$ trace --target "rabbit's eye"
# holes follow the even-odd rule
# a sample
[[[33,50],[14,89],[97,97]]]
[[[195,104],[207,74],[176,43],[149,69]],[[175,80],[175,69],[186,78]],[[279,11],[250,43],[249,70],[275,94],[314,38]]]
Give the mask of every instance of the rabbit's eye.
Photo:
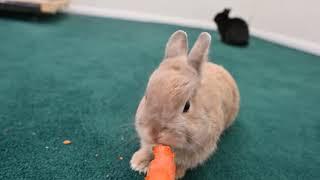
[[[191,102],[187,101],[184,107],[183,112],[184,113],[188,112],[190,107],[190,103]]]

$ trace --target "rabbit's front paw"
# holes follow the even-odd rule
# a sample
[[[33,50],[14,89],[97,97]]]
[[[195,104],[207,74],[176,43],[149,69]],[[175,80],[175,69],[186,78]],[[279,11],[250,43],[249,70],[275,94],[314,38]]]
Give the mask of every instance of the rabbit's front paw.
[[[134,153],[132,157],[130,162],[131,166],[132,169],[141,173],[146,173],[148,168],[148,166],[150,162],[152,159],[152,154],[146,149],[142,148],[140,149]]]
[[[177,165],[176,168],[176,179],[180,179],[184,177],[185,174],[187,169],[185,167],[181,165]]]

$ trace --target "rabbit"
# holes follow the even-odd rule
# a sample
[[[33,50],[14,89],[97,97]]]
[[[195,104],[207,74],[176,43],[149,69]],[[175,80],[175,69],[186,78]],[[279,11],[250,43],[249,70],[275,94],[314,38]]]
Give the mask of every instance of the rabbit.
[[[135,127],[140,140],[140,149],[133,154],[130,163],[132,169],[141,172],[146,172],[150,161],[153,159],[152,148],[155,144],[162,144],[170,146],[173,150],[175,154],[176,172],[176,178],[182,178],[187,170],[195,167],[205,162],[216,149],[219,138],[222,132],[232,124],[239,110],[239,104],[240,98],[238,89],[235,81],[229,73],[221,66],[208,62],[208,55],[211,38],[210,34],[206,32],[200,34],[189,54],[188,53],[188,44],[187,35],[183,30],[179,30],[172,34],[167,43],[165,51],[165,57],[159,66],[151,75],[148,82],[145,93],[138,106],[135,119]]]
[[[219,13],[215,16],[214,20],[217,25],[218,29],[222,42],[223,42],[230,45],[241,46],[246,47],[249,43],[249,30],[248,25],[243,19],[237,18],[229,18],[230,9],[224,9],[224,11],[220,13]]]

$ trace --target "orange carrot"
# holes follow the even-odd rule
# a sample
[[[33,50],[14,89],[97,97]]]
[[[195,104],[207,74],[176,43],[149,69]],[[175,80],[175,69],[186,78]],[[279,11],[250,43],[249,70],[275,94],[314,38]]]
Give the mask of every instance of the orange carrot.
[[[175,178],[175,174],[176,168],[174,160],[174,154],[169,146],[160,145],[156,145],[153,149],[154,158],[151,162],[148,169],[147,175],[145,179],[146,180],[174,180]]]

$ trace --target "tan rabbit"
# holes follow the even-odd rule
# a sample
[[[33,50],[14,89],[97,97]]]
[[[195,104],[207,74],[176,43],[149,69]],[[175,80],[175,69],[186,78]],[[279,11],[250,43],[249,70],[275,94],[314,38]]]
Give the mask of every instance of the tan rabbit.
[[[149,80],[144,97],[142,99],[137,110],[135,123],[136,129],[141,141],[141,146],[139,150],[135,152],[130,162],[132,169],[141,172],[146,172],[149,163],[152,159],[152,146],[155,144],[163,144],[171,146],[176,154],[175,159],[177,166],[176,176],[179,178],[183,177],[187,169],[193,168],[202,163],[216,150],[219,137],[222,133],[234,120],[238,112],[240,98],[237,86],[231,75],[221,66],[208,62],[208,55],[211,39],[211,35],[205,32],[200,34],[194,46],[188,55],[188,45],[187,34],[180,30],[172,34],[167,44],[164,59],[158,68],[154,71]]]

